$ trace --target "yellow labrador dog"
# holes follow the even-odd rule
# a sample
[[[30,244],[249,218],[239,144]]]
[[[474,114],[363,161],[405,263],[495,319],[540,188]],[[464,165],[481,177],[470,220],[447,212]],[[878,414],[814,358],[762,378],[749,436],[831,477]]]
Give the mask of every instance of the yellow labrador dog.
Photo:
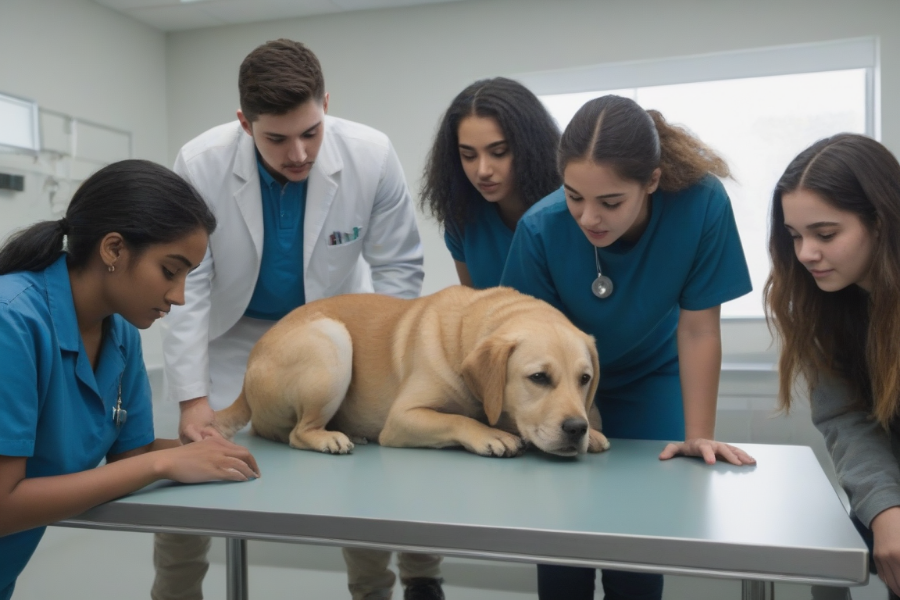
[[[483,456],[513,456],[521,453],[528,442],[549,453],[567,456],[608,449],[608,441],[599,430],[599,414],[592,410],[591,427],[588,416],[598,384],[599,368],[594,339],[577,329],[562,313],[546,303],[504,287],[478,291],[456,285],[418,300],[403,300],[375,294],[350,294],[312,302],[289,313],[262,337],[250,353],[242,393],[232,405],[216,414],[217,425],[228,438],[252,419],[255,434],[289,444],[295,448],[338,454],[350,453],[355,444],[370,440],[393,447],[437,447],[460,446]]]

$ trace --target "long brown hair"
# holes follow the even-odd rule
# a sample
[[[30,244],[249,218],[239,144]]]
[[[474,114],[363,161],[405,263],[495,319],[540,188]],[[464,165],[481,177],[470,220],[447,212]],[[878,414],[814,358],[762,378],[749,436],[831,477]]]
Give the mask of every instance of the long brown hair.
[[[575,114],[562,136],[556,161],[562,174],[569,162],[588,159],[596,163],[608,164],[624,179],[647,183],[658,166],[661,170],[660,189],[667,191],[677,191],[685,189],[698,182],[709,173],[722,177],[730,177],[730,171],[725,161],[699,139],[684,129],[668,123],[660,112],[653,110],[646,111],[631,99],[613,95],[608,95],[588,101]]]
[[[805,376],[811,392],[821,374],[836,376],[850,383],[857,405],[868,407],[882,425],[887,426],[900,410],[900,247],[900,163],[883,145],[862,135],[840,134],[817,142],[799,154],[789,165],[776,186],[772,200],[769,245],[772,267],[764,292],[768,324],[783,341],[779,364],[779,404],[785,410],[790,409],[792,385],[799,374]],[[836,292],[823,292],[796,258],[793,240],[784,225],[783,196],[801,189],[811,191],[836,208],[856,214],[872,236],[871,290],[869,294],[854,284]]]

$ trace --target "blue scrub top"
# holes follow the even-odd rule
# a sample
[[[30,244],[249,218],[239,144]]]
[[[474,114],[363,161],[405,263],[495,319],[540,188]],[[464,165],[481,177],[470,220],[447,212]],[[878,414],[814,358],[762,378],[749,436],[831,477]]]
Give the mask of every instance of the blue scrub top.
[[[28,478],[68,474],[94,468],[108,455],[129,451],[154,442],[150,388],[143,360],[139,332],[117,314],[107,320],[96,370],[92,369],[78,329],[66,261],[64,255],[43,271],[12,273],[0,276],[0,444],[0,456],[27,457],[26,474]],[[45,530],[41,527],[0,538],[0,600],[11,598],[16,578],[28,562]],[[121,384],[122,407],[127,411],[127,421],[118,429],[112,418]]]
[[[606,432],[613,437],[641,437],[649,439],[683,439],[683,419],[676,338],[679,310],[704,310],[748,293],[752,287],[729,199],[720,181],[711,175],[679,193],[658,191],[651,196],[651,219],[639,240],[632,245],[620,239],[598,252],[603,274],[611,278],[615,287],[612,295],[604,299],[594,297],[590,286],[597,276],[594,249],[569,212],[562,188],[535,204],[519,221],[501,283],[551,303],[569,317],[576,326],[595,337],[600,361],[600,381],[597,399]]]
[[[263,214],[263,248],[259,273],[255,289],[245,313],[248,317],[275,321],[305,303],[305,290],[303,268],[303,232],[308,179],[298,182],[288,182],[283,185],[274,179],[257,156],[257,163],[260,180]]]
[[[465,263],[475,288],[480,289],[499,285],[501,277],[513,238],[513,232],[501,219],[496,204],[485,201],[481,203],[473,219],[461,231],[451,226],[446,227],[444,238],[446,245],[454,259],[459,262]]]

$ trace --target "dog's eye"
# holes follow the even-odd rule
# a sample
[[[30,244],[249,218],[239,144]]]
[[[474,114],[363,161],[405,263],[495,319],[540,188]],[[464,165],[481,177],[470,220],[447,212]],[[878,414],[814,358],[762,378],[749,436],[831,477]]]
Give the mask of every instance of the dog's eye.
[[[592,378],[591,375],[587,374],[582,374],[580,378],[580,384],[583,386],[589,384]]]
[[[544,372],[538,372],[529,376],[529,379],[533,382],[539,385],[550,385],[551,381],[549,375]]]

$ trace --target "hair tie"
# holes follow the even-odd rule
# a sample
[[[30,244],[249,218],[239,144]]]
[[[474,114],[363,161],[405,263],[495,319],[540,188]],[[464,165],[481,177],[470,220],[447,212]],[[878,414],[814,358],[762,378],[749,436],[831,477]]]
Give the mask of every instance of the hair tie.
[[[57,223],[62,233],[65,235],[69,232],[70,226],[68,220],[64,217],[59,219]]]

